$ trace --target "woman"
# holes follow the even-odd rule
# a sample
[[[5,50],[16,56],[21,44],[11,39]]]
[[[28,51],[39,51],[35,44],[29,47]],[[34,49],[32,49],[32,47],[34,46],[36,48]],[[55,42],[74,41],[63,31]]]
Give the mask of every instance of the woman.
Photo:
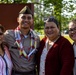
[[[74,70],[73,71],[74,75],[76,75],[76,19],[73,19],[73,20],[69,22],[69,34],[70,38],[74,41],[73,45],[74,53],[75,62],[74,66]]]
[[[41,40],[40,45],[39,49],[38,47],[37,59],[37,63],[38,71],[39,75],[72,75],[72,71],[74,63],[74,55],[72,46],[70,42],[62,36],[60,34],[58,21],[53,17],[50,17],[45,23],[44,29],[45,35],[45,37]]]
[[[4,29],[2,25],[0,23],[0,75],[11,75],[12,65],[12,64],[9,52],[8,51],[8,47],[6,43],[5,44],[3,37],[4,39],[3,31],[4,33]]]

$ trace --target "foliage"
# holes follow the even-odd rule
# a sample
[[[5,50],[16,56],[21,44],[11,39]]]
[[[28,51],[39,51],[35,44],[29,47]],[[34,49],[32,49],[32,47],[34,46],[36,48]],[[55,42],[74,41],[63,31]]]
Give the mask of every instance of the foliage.
[[[74,0],[67,0],[69,1],[63,0],[45,0],[41,3],[43,3],[43,9],[44,13],[43,11],[44,17],[45,18],[49,16],[54,16],[58,19],[60,26],[61,31],[67,30],[68,28],[68,22],[72,19],[76,17],[74,17],[76,14],[75,15],[76,10],[75,12],[76,4],[75,6],[76,1]],[[70,15],[68,14],[71,13]],[[65,12],[67,13],[64,13]],[[49,14],[48,15],[48,13],[49,13]]]
[[[62,10],[62,0],[57,0],[56,2],[55,0],[45,0],[44,1],[42,0],[42,2],[38,4],[36,4],[36,5],[38,9],[36,10],[36,15],[38,15],[38,17],[35,16],[36,20],[39,16],[40,20],[38,19],[38,22],[42,24],[39,24],[38,26],[41,27],[41,30],[43,28],[43,25],[40,25],[43,24],[44,19],[46,19],[47,17],[50,17],[50,16],[55,16],[58,20],[60,24],[60,28],[61,28],[61,10]],[[40,5],[40,9],[39,9],[39,5]],[[41,13],[40,13],[40,10],[41,10]],[[42,20],[40,21],[40,20]],[[41,4],[42,3],[42,4]],[[36,8],[36,7],[35,8]],[[43,14],[43,15],[42,15]],[[36,29],[36,28],[35,29]]]
[[[28,0],[0,0],[0,3],[6,3],[4,4],[9,3],[27,3]]]

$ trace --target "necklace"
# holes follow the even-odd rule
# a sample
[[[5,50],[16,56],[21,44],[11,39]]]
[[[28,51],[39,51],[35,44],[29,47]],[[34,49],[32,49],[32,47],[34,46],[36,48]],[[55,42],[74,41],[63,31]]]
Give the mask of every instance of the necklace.
[[[30,39],[31,39],[30,46],[30,52],[27,56],[27,54],[24,50],[24,49],[23,45],[21,41],[21,38],[20,33],[21,35],[20,29],[21,28],[17,27],[14,32],[15,32],[15,36],[16,42],[14,42],[18,45],[19,49],[18,48],[20,56],[24,55],[24,57],[28,59],[28,57],[29,59],[31,55],[36,51],[37,39],[38,38],[34,37],[34,33],[35,34],[31,28],[30,30],[31,34]],[[33,39],[35,41],[33,46]],[[34,46],[34,50],[33,48]]]
[[[53,46],[54,42],[49,42],[48,38],[46,41],[46,49],[48,50]]]

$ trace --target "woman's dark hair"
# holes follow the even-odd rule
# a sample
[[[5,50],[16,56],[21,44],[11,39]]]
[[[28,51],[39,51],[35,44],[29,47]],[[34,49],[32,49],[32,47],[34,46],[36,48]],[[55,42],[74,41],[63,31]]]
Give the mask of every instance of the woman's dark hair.
[[[8,44],[6,42],[2,42],[1,45],[2,50],[4,51],[4,47],[5,45],[8,49],[9,48]]]
[[[1,43],[1,47],[4,52],[4,46],[7,46],[8,48],[8,44],[4,41]],[[2,31],[3,33],[5,29],[4,29],[3,25],[0,24],[0,28]]]
[[[57,26],[58,28],[59,26],[59,24],[56,18],[52,16],[48,18],[45,22],[46,25],[46,22],[54,22]]]
[[[3,32],[4,32],[4,28],[3,25],[0,24],[0,28],[2,31]]]

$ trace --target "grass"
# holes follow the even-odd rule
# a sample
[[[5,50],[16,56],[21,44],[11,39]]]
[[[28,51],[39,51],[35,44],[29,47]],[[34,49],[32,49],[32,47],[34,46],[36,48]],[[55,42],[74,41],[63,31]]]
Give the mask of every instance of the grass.
[[[73,41],[69,36],[68,34],[64,34],[66,35],[62,35],[71,42],[72,45]],[[44,36],[45,35],[39,35],[40,39],[41,40]]]

